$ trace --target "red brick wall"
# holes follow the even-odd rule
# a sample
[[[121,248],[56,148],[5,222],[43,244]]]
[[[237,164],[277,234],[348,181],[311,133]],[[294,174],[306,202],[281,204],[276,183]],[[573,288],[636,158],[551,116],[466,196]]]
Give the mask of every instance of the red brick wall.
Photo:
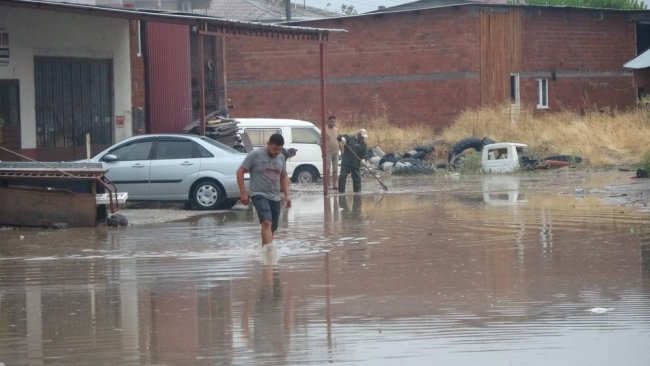
[[[479,71],[479,7],[460,7],[404,13],[357,17],[347,19],[307,22],[300,24],[305,26],[348,29],[349,34],[332,34],[326,46],[327,111],[339,116],[376,114],[375,94],[381,100],[391,121],[402,124],[425,123],[438,126],[449,124],[462,109],[478,107],[480,100]],[[522,63],[520,91],[523,104],[537,105],[537,75],[551,75],[555,70],[556,80],[549,79],[549,96],[551,111],[561,107],[579,110],[587,104],[623,108],[634,105],[636,92],[631,74],[621,66],[635,56],[635,25],[622,14],[605,12],[603,21],[594,20],[595,11],[573,10],[566,20],[564,10],[542,10],[540,14],[536,10],[523,10]],[[241,37],[228,39],[228,64],[229,96],[237,106],[232,115],[242,117],[281,117],[306,116],[317,122],[319,117],[318,44]]]
[[[626,20],[626,14],[604,11],[602,20],[595,20],[598,16],[597,11],[538,10],[525,10],[523,20],[522,49],[523,55],[521,85],[520,89],[522,102],[535,105],[537,101],[537,85],[535,76],[526,77],[527,73],[556,73],[556,79],[549,78],[549,105],[552,110],[566,108],[577,110],[587,107],[606,107],[622,109],[636,105],[636,89],[631,70],[623,68],[624,64],[636,56],[636,37],[635,22]]]
[[[309,26],[348,29],[350,34],[332,34],[326,46],[327,112],[339,115],[375,115],[377,111],[373,99],[376,94],[391,120],[406,124],[426,122],[437,125],[446,123],[465,105],[476,105],[479,99],[478,78],[478,19],[462,10],[445,9],[437,11],[424,11],[419,14],[405,13],[378,18],[373,16],[346,19],[342,21],[330,20],[303,24]],[[314,43],[248,38],[229,38],[227,43],[229,96],[237,108],[231,114],[241,117],[289,117],[298,115],[319,116],[320,105],[318,80],[319,74],[319,58],[318,45]],[[258,85],[242,87],[243,82],[252,82]],[[278,85],[281,81],[290,85]]]

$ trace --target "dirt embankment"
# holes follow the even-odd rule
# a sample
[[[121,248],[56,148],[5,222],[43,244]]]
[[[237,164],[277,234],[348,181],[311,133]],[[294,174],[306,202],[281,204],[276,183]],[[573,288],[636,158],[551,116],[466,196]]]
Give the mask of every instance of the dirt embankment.
[[[611,205],[617,205],[627,207],[632,207],[641,212],[650,212],[650,179],[635,179],[630,182],[618,183],[603,187],[604,202]]]

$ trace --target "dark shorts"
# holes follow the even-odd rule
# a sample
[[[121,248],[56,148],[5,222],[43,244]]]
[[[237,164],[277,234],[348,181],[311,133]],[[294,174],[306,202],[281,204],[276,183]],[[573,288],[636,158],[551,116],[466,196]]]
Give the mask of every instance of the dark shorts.
[[[257,212],[259,219],[260,223],[267,220],[272,222],[272,232],[276,231],[278,227],[281,208],[281,201],[274,201],[267,198],[263,196],[258,195],[251,197],[252,202]]]

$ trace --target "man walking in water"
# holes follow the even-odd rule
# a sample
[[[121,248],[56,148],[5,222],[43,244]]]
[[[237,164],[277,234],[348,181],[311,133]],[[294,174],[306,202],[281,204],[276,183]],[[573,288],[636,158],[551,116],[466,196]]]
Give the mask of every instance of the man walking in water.
[[[255,149],[247,155],[237,172],[237,180],[241,197],[241,201],[245,206],[252,202],[257,212],[261,226],[262,246],[272,244],[275,232],[278,228],[281,206],[281,191],[285,196],[285,204],[287,208],[291,207],[290,187],[288,182],[285,157],[281,154],[284,144],[284,137],[279,134],[273,134],[264,149]],[[246,191],[244,180],[244,173],[250,173],[250,180],[249,184],[250,194]]]

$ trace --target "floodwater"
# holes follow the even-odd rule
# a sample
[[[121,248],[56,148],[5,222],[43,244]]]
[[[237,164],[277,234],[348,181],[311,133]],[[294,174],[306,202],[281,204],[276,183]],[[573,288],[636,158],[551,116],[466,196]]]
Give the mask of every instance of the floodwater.
[[[364,180],[365,195],[324,198],[318,194],[295,194],[293,209],[284,212],[277,241],[280,258],[276,266],[264,265],[259,256],[259,233],[253,212],[241,210],[207,215],[170,223],[122,228],[0,231],[0,362],[9,365],[292,365],[321,364],[378,365],[646,365],[650,356],[650,221],[647,214],[601,203],[597,188],[621,177],[610,174],[538,173],[519,176],[445,177],[386,181],[391,191],[382,194],[376,181]]]

